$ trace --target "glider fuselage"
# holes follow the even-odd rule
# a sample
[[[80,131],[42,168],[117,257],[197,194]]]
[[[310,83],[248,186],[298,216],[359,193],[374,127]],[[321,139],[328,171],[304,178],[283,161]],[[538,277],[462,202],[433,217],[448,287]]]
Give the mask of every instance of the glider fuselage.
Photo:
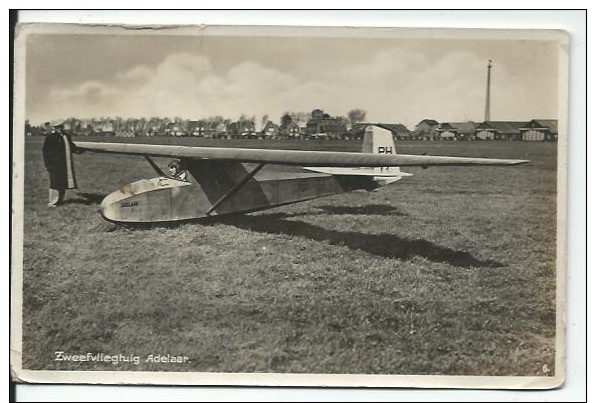
[[[360,189],[373,190],[382,185],[371,176],[330,175],[319,173],[291,173],[278,177],[251,175],[252,170],[247,170],[241,163],[215,163],[211,161],[194,163],[189,169],[191,181],[187,182],[165,177],[139,180],[124,186],[110,194],[102,201],[100,209],[102,216],[110,221],[126,223],[141,223],[189,220],[221,215],[256,211]]]

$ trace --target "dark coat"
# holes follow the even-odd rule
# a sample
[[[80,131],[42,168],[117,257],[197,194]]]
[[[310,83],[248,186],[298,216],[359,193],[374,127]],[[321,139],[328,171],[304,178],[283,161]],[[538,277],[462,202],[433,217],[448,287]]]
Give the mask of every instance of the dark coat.
[[[72,189],[77,187],[72,156],[72,152],[78,152],[69,135],[57,132],[53,132],[45,137],[42,152],[43,150],[44,163],[50,177],[50,188],[59,190],[64,189]]]

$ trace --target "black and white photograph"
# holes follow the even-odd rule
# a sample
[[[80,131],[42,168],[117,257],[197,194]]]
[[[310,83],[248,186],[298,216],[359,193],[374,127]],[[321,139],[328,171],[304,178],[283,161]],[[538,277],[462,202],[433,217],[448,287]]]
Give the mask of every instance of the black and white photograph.
[[[16,26],[14,67],[12,291],[11,373],[14,382],[118,384],[545,389],[561,387],[565,379],[565,271],[569,34],[561,30],[388,28],[202,25],[137,27],[124,25],[25,23]]]

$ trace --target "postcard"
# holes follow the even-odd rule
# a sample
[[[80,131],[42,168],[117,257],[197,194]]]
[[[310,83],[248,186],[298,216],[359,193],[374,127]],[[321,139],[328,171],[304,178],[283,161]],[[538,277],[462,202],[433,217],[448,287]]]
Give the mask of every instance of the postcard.
[[[261,386],[546,389],[559,387],[565,380],[565,320],[568,33],[554,30],[250,26],[156,26],[19,23],[15,37],[12,204],[11,373],[15,383]]]

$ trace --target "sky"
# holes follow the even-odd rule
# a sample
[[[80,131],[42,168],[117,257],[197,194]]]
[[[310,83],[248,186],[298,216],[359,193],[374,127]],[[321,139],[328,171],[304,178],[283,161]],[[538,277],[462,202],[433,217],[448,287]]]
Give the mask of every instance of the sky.
[[[191,35],[140,31],[135,33],[112,30],[105,32],[90,28],[79,33],[29,33],[25,40],[25,116],[33,124],[71,117],[83,118],[104,117],[177,117],[194,120],[217,115],[234,120],[244,115],[261,122],[264,115],[278,124],[283,112],[309,112],[318,107],[332,116],[345,116],[354,108],[364,109],[369,122],[401,123],[412,129],[422,118],[451,122],[484,120],[488,59],[492,60],[491,81],[491,120],[558,119],[558,57],[559,45],[556,41],[536,39],[480,39],[470,36],[465,39],[445,39],[435,31],[418,35],[389,34],[378,31],[337,35],[331,30],[314,35],[310,32],[248,31],[242,34],[226,31],[221,34],[202,31]]]

